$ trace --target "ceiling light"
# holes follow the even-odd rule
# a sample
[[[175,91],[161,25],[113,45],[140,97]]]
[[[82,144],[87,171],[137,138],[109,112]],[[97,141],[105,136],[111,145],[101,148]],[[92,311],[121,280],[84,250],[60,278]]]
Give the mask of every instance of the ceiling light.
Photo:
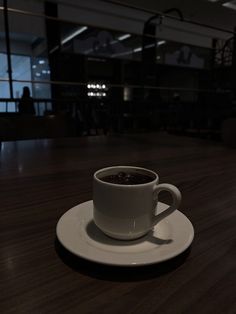
[[[39,60],[39,64],[45,64],[45,60]]]
[[[147,45],[143,48],[147,49],[150,48],[155,47],[155,44],[149,44],[151,45]]]
[[[116,38],[120,41],[125,40],[126,39],[132,36],[130,35],[132,34],[126,34],[122,35]]]
[[[142,51],[142,47],[138,47],[134,49],[133,52],[137,52]]]
[[[166,41],[164,40],[160,41],[158,41],[157,44],[157,46],[160,46],[166,43]]]
[[[233,1],[227,2],[222,4],[222,6],[235,10],[236,10],[236,1],[235,0]]]
[[[59,45],[56,45],[56,46],[48,52],[51,54],[57,50],[58,48],[59,50]]]
[[[89,28],[86,26],[82,27],[81,27],[71,34],[62,40],[61,43],[62,45],[66,43],[75,37],[83,32]]]

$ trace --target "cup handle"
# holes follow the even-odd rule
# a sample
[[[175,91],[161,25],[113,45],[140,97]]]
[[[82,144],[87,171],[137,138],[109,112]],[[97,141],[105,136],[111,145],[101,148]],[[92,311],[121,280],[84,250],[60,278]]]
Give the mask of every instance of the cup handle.
[[[154,226],[160,221],[169,215],[177,209],[178,209],[179,206],[182,198],[181,193],[178,188],[173,185],[166,183],[162,183],[164,184],[159,184],[154,187],[153,195],[155,203],[155,205],[157,205],[158,199],[158,194],[162,191],[167,191],[171,194],[172,198],[172,204],[165,210],[159,214],[157,215],[154,214],[153,217],[153,226]]]

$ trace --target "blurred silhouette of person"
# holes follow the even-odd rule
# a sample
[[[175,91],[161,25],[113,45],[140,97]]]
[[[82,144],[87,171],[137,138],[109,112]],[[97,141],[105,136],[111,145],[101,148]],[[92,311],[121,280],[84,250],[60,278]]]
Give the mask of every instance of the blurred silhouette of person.
[[[29,87],[25,86],[23,88],[23,93],[20,101],[18,106],[19,112],[20,114],[35,115],[35,111],[33,99],[30,95],[30,91]]]

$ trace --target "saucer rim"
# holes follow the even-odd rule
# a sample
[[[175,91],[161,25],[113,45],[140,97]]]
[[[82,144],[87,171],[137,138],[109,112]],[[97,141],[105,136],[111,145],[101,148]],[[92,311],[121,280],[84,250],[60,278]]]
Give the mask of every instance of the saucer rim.
[[[63,240],[61,236],[59,231],[60,225],[65,217],[71,212],[76,210],[80,211],[82,206],[88,206],[88,210],[92,210],[91,206],[93,202],[92,199],[84,202],[80,203],[66,211],[59,219],[56,226],[56,234],[57,238],[63,247],[68,251],[74,255],[78,257],[86,260],[90,262],[94,262],[100,264],[108,266],[123,267],[139,267],[157,264],[167,261],[176,257],[188,249],[192,243],[194,238],[194,228],[191,222],[185,214],[178,210],[176,210],[169,216],[162,220],[168,220],[168,218],[175,213],[179,215],[183,219],[184,219],[191,231],[188,236],[188,240],[180,249],[176,251],[172,254],[167,254],[167,256],[160,259],[148,261],[148,260],[136,263],[129,262],[119,262],[107,260],[102,260],[96,259],[96,256],[92,257],[86,255],[70,248]],[[162,202],[157,202],[159,203],[166,206],[166,204]],[[96,247],[97,251],[100,248]],[[132,242],[132,240],[129,241]],[[86,241],[83,242],[86,243]]]

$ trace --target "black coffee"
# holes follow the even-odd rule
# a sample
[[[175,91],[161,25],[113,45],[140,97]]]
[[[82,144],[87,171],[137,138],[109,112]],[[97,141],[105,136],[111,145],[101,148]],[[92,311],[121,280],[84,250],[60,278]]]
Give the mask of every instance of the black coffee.
[[[150,182],[154,180],[154,177],[143,174],[130,172],[119,172],[119,173],[111,175],[108,175],[100,178],[102,181],[111,183],[116,184],[127,185],[131,185],[142,184]]]

